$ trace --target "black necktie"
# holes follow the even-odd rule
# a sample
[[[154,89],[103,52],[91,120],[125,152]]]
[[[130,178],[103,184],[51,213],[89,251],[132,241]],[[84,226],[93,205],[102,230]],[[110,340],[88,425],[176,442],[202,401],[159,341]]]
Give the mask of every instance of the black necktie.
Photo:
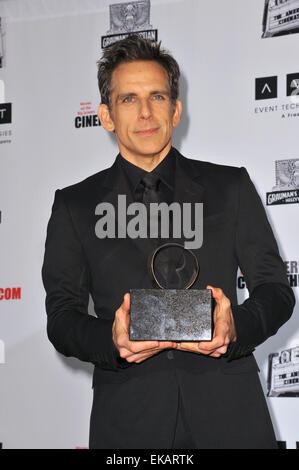
[[[157,202],[155,203],[160,202],[159,188],[160,180],[161,182],[160,177],[152,173],[148,173],[142,178],[141,183],[143,187],[142,203],[147,204]]]
[[[137,194],[139,201],[143,203],[146,207],[147,211],[147,230],[148,236],[147,241],[143,240],[143,244],[146,248],[149,255],[157,245],[160,238],[158,234],[158,238],[150,238],[150,230],[151,224],[156,224],[158,222],[151,218],[151,209],[150,207],[151,203],[157,203],[161,202],[161,195],[159,191],[159,186],[161,182],[160,177],[153,173],[146,173],[138,185]],[[160,214],[158,214],[158,219],[160,222]]]

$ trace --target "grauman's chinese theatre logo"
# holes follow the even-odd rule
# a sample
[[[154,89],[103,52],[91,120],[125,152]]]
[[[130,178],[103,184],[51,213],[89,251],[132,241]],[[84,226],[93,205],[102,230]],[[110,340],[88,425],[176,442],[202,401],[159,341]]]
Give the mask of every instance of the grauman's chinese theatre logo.
[[[150,23],[150,6],[151,8],[150,0],[140,0],[136,1],[123,3],[113,4],[109,6],[110,16],[110,28],[107,32],[107,36],[102,36],[101,41],[101,45],[103,49],[113,43],[125,38],[131,33],[136,33],[147,39],[158,40],[158,33],[157,29],[154,29]]]
[[[267,193],[266,198],[266,205],[277,205],[284,204],[299,203],[299,159],[295,159],[279,160],[275,162],[276,184],[273,188],[273,192]]]

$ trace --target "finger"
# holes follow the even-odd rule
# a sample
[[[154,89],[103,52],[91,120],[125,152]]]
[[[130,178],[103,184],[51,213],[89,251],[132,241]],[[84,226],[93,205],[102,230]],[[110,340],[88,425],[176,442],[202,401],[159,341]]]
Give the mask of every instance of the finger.
[[[225,346],[208,351],[210,350],[206,350],[200,349],[199,350],[202,354],[206,354],[211,355],[215,357],[219,357],[227,352],[228,345],[223,345]]]
[[[198,353],[208,356],[219,357],[224,353],[219,352],[222,350],[218,348],[218,349],[209,350],[205,349],[198,349]]]
[[[225,346],[222,348],[217,348],[209,346],[205,346],[205,348],[202,348],[198,347],[198,343],[181,343],[178,347],[179,350],[193,352],[200,354],[207,355],[214,357],[219,357],[226,352],[227,347]]]
[[[226,312],[231,309],[231,304],[230,300],[225,294],[221,288],[217,288],[210,286],[206,287],[212,289],[212,295],[216,302],[215,310],[214,311],[214,316],[217,311],[217,307],[221,309],[220,310],[222,313]],[[218,312],[219,313],[219,309]]]
[[[198,349],[197,353],[198,352],[200,354],[208,356],[212,355],[216,350],[204,350]]]
[[[199,350],[210,352],[225,345],[225,340],[223,335],[217,335],[211,340],[213,341],[202,341],[198,343],[196,343]]]
[[[125,359],[130,363],[134,362],[138,363],[160,352],[161,350],[157,348],[156,349],[149,351],[141,353],[131,355]]]
[[[120,356],[127,359],[128,358],[132,356],[140,356],[143,354],[148,354],[152,352],[153,351],[155,351],[160,350],[156,347],[148,349],[143,349],[139,351],[132,352],[130,349],[126,348],[121,348],[120,351]]]
[[[216,352],[214,352],[210,354],[209,357],[212,357],[217,358],[221,357],[221,354]]]
[[[225,354],[227,351],[227,346],[224,346],[215,350],[216,353]]]
[[[129,319],[130,307],[130,294],[128,293],[126,293],[123,298],[123,301],[119,308],[117,309],[114,316],[121,320],[127,320]]]
[[[119,350],[119,354],[121,358],[125,358],[125,359],[131,355],[132,355],[131,351],[130,351],[126,348],[125,347],[121,347]]]
[[[163,349],[172,348],[177,348],[177,344],[179,343],[167,341],[159,341],[159,348]]]
[[[219,302],[225,297],[226,297],[222,289],[220,288],[218,288],[208,285],[207,284],[206,289],[212,290],[212,295],[215,300]]]
[[[126,348],[132,353],[138,353],[153,349],[155,349],[159,346],[159,342],[157,341],[132,341],[128,340]]]
[[[188,351],[199,353],[200,352],[197,347],[197,343],[185,342],[181,342],[180,344],[179,342],[177,347],[179,350]]]
[[[153,355],[158,353],[165,349],[170,349],[172,348],[171,345],[175,344],[175,348],[177,347],[176,343],[166,342],[159,342],[164,344],[161,345],[161,343],[158,348],[155,348],[151,350],[142,352],[135,355],[131,359],[133,358],[134,362],[140,362],[145,359],[152,356]]]
[[[126,336],[128,336],[129,325],[130,299],[130,294],[126,293],[123,298],[123,302],[120,307],[116,310],[115,315],[114,323],[113,326],[113,330],[114,336],[118,336],[121,332],[122,335],[125,331],[126,332]]]
[[[136,361],[136,359],[140,358],[143,356],[149,357],[154,353],[161,351],[165,349],[176,349],[177,347],[177,343],[167,342],[157,342],[159,343],[158,347],[157,347],[150,349],[146,349],[136,352],[138,353],[134,352],[133,353],[130,351],[124,352],[124,357],[128,359],[129,358],[134,361]]]
[[[131,342],[132,347],[130,348],[133,353],[137,353],[145,351],[151,349],[156,349],[156,348],[160,350],[170,348],[176,348],[177,344],[173,342],[161,341],[146,341],[134,342],[135,341]]]
[[[130,294],[128,293],[126,293],[123,298],[123,302],[120,308],[126,313],[129,314],[130,310]]]

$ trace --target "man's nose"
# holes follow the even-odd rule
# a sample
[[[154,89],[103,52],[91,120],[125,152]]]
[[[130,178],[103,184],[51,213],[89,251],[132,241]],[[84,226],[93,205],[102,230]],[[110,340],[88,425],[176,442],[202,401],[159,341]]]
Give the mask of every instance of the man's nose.
[[[139,117],[141,119],[148,119],[152,116],[152,112],[151,105],[148,99],[142,99],[141,101],[140,99]]]

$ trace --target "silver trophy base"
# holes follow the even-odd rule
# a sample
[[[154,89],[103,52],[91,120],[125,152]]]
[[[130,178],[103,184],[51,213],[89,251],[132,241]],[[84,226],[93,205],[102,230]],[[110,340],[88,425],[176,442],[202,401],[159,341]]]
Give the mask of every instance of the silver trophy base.
[[[188,290],[164,289],[132,289],[130,292],[130,340],[135,341],[157,340],[162,341],[172,341],[176,342],[187,341],[212,341],[212,294],[211,290],[204,289],[200,290],[192,289]]]

